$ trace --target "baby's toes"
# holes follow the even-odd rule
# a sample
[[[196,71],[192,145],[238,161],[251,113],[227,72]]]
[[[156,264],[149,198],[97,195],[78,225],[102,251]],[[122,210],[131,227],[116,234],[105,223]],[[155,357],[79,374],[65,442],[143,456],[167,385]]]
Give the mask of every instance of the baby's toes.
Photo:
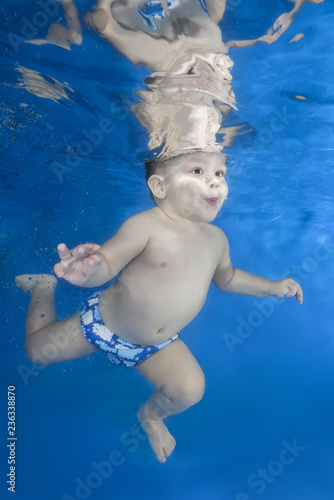
[[[161,452],[157,453],[156,455],[159,462],[164,463],[166,462],[166,457],[168,456],[164,451],[164,449],[162,449]]]
[[[164,450],[166,457],[169,457],[173,451],[175,447],[175,438],[171,439],[165,444],[164,449]]]

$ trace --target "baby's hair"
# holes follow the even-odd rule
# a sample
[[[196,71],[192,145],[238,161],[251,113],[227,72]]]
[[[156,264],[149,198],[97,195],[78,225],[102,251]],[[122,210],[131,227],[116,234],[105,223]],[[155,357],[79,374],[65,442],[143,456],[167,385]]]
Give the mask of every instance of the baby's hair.
[[[164,161],[152,160],[145,162],[146,173],[146,177],[145,178],[147,183],[149,179],[152,175],[157,174],[160,172],[163,167]]]
[[[157,174],[157,175],[161,174],[169,167],[172,162],[176,162],[174,161],[186,155],[183,152],[182,154],[163,160],[153,160],[145,161],[146,175],[146,182],[148,182],[148,179],[153,175]]]

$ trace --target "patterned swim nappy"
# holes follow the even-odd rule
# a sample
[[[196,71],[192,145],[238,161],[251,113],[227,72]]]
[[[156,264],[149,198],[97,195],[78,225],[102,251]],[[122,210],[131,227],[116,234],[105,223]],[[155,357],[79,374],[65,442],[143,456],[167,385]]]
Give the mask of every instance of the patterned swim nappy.
[[[100,291],[95,293],[90,297],[81,313],[81,328],[86,339],[91,343],[105,352],[110,360],[115,364],[122,366],[133,366],[143,361],[159,350],[171,343],[179,337],[178,333],[166,341],[160,344],[148,346],[142,346],[130,343],[122,339],[108,329],[104,324],[100,315],[98,307],[99,298],[102,292]]]

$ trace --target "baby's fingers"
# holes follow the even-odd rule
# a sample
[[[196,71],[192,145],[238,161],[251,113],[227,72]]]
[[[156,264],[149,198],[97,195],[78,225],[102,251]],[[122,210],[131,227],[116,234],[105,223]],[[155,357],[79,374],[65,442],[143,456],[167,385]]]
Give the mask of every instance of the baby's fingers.
[[[92,254],[87,260],[88,265],[91,267],[97,266],[97,265],[101,264],[102,259],[101,255],[97,254]]]
[[[72,266],[76,259],[74,255],[76,249],[70,251],[65,244],[61,243],[62,244],[59,244],[57,248],[59,256],[61,260],[61,262],[56,264],[54,267],[54,271],[57,276],[57,277],[62,278],[68,271]]]
[[[88,244],[81,245],[72,250],[71,254],[74,258],[79,259],[86,258],[95,253],[100,247],[100,246],[96,244],[92,244],[86,243]]]
[[[102,259],[101,255],[97,254],[93,254],[86,258],[82,261],[82,269],[83,273],[87,276],[90,276],[96,272],[97,268],[101,265],[102,261]]]
[[[57,248],[60,259],[64,261],[68,260],[73,257],[71,253],[65,244],[61,243],[62,244],[59,244]]]
[[[301,287],[297,284],[298,285],[297,290],[295,296],[296,294],[296,299],[299,304],[301,305],[303,302],[303,293]]]
[[[299,284],[293,281],[293,282],[287,284],[288,290],[286,296],[291,297],[295,296],[298,303],[301,304],[302,304],[303,300],[303,293],[301,288]]]
[[[61,263],[59,263],[54,266],[54,271],[57,277],[62,278],[64,276],[65,272]]]

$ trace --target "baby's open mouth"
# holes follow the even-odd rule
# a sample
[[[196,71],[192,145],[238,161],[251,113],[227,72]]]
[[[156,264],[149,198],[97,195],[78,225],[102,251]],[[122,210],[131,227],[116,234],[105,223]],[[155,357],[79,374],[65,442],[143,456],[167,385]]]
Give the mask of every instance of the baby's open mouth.
[[[211,206],[216,206],[218,201],[218,198],[208,198],[204,200]]]

